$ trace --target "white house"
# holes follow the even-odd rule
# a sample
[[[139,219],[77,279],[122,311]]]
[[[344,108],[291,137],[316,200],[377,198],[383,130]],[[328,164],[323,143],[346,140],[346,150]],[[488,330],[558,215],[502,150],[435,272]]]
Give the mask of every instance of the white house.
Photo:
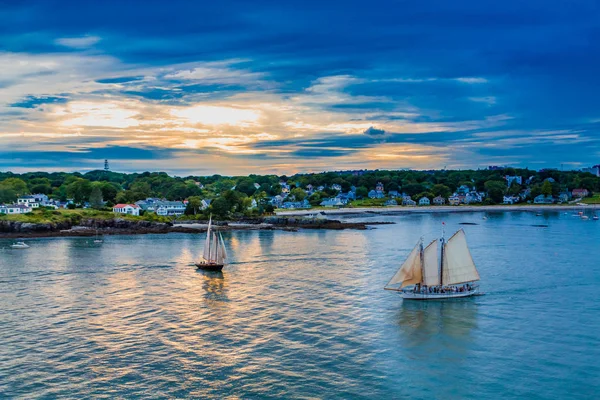
[[[182,202],[178,201],[159,201],[155,203],[155,211],[157,215],[164,216],[179,216],[184,214],[187,205]]]
[[[425,197],[422,197],[419,201],[419,206],[428,206],[430,205],[430,201],[429,198]]]
[[[32,211],[32,207],[26,204],[13,204],[9,205],[0,205],[0,214],[22,214],[27,213]]]
[[[341,198],[337,197],[333,198],[331,198],[323,200],[320,204],[321,206],[328,207],[340,207],[344,205],[346,205],[345,204]]]
[[[331,187],[333,190],[341,191],[342,189],[341,185],[337,184],[332,184]]]
[[[521,186],[523,181],[521,176],[514,176],[506,175],[505,178],[507,182],[507,186],[510,187],[513,182],[515,182]]]
[[[23,196],[18,198],[17,203],[21,205],[25,205],[31,208],[39,208],[40,204],[40,200],[38,199],[33,195],[26,195],[28,196]]]
[[[113,211],[114,213],[127,214],[137,216],[139,216],[140,211],[141,207],[135,204],[118,204],[113,207]]]

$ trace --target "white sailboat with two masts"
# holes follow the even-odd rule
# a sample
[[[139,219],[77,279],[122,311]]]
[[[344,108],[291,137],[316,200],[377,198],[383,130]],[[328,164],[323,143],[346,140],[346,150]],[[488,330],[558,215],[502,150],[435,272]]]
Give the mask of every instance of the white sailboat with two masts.
[[[400,268],[383,289],[397,291],[404,299],[423,300],[442,299],[468,297],[479,294],[479,285],[473,284],[481,279],[467,245],[465,233],[461,228],[447,241],[442,237],[433,241],[424,248],[422,238],[416,245]]]
[[[200,269],[215,271],[221,271],[224,266],[227,259],[227,253],[221,233],[212,232],[212,216],[209,221],[203,254],[203,260],[194,264]]]

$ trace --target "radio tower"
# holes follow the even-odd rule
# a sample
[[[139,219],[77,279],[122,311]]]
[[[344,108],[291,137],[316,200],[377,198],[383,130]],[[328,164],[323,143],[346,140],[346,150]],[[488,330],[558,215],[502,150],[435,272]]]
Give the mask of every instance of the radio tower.
[[[105,159],[104,164],[104,171],[108,172],[109,170],[109,164],[107,159]]]

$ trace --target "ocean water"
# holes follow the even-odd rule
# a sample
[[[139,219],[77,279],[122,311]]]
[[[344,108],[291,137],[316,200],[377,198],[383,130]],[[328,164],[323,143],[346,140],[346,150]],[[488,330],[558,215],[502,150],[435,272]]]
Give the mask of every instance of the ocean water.
[[[367,217],[396,223],[365,231],[239,231],[225,234],[232,262],[221,274],[197,271],[191,264],[201,251],[204,235],[180,234],[106,237],[101,247],[84,238],[31,239],[29,250],[9,250],[10,240],[0,240],[0,398],[200,398],[481,399],[529,398],[534,399],[592,399],[600,397],[600,221],[587,221],[557,212],[537,216],[529,212],[501,213],[423,214]],[[430,240],[440,233],[443,220],[448,234],[464,227],[486,296],[441,302],[403,302],[397,294],[381,290],[421,235]]]

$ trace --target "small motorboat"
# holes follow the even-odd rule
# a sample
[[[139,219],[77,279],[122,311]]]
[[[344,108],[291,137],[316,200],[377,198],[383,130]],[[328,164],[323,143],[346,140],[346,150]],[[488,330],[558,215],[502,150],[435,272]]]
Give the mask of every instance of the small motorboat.
[[[21,241],[19,242],[17,242],[11,245],[11,248],[16,249],[25,249],[31,247],[25,243]]]
[[[599,220],[599,217],[596,215],[595,215],[591,218],[594,220]]]
[[[581,218],[583,220],[589,220],[589,217],[585,215],[582,215]]]

